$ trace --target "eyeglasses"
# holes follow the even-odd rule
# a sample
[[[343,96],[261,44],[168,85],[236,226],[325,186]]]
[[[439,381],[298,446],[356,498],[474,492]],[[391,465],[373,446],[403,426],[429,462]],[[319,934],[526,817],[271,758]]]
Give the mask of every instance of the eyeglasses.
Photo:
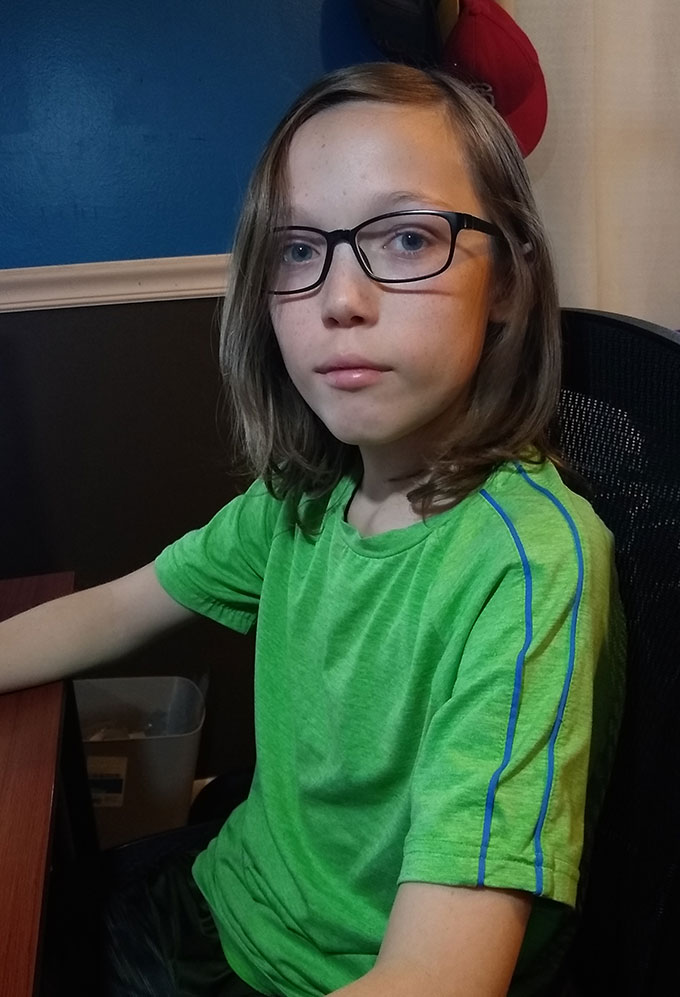
[[[466,229],[479,231],[498,238],[502,232],[493,224],[468,214],[450,211],[409,210],[379,215],[363,222],[352,229],[340,229],[328,232],[317,228],[301,226],[285,226],[274,229],[275,241],[269,292],[278,295],[297,293],[312,290],[322,284],[329,272],[335,247],[345,241],[350,245],[359,264],[368,277],[380,283],[407,283],[434,277],[448,268],[452,261],[457,237],[460,231]]]

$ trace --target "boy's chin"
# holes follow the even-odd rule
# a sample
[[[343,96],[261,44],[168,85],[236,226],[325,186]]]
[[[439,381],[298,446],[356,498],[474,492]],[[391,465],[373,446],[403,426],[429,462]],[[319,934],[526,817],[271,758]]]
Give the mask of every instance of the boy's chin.
[[[340,442],[349,446],[354,446],[360,448],[373,448],[387,446],[396,442],[401,437],[397,434],[391,433],[381,433],[375,430],[368,431],[366,428],[348,427],[328,427],[333,436]]]

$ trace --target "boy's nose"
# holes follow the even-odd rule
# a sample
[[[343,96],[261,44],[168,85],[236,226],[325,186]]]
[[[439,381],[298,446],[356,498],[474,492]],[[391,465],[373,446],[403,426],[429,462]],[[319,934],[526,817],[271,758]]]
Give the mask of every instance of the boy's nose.
[[[363,324],[371,324],[378,319],[378,286],[362,269],[351,246],[346,241],[335,245],[327,275],[321,289],[322,299],[322,316],[325,324],[331,326],[339,326]]]

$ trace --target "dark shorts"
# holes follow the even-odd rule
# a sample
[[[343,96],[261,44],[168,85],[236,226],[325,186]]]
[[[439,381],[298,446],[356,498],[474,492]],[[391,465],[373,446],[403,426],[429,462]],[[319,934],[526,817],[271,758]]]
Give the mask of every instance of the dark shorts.
[[[69,932],[67,946],[70,950],[72,992],[96,993],[98,997],[264,997],[236,975],[223,954],[216,926],[208,905],[194,881],[191,870],[195,857],[215,832],[215,828],[188,828],[158,836],[104,854],[96,867],[87,872],[80,891],[86,900],[81,909],[81,926],[77,944],[72,944],[73,934]]]
[[[100,993],[106,997],[240,997],[253,997],[257,992],[239,978],[229,966],[223,953],[215,923],[207,903],[193,880],[191,869],[197,850],[164,859],[151,874],[112,896],[104,918],[105,956]]]

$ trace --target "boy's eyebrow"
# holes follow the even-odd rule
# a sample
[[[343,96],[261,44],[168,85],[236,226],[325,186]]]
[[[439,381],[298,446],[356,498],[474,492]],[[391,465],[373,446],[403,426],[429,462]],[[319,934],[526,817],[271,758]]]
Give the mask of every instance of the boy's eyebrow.
[[[411,203],[415,202],[422,203],[438,203],[440,199],[429,196],[423,191],[396,191],[378,199],[383,200],[387,203],[396,207],[400,206],[405,203]]]
[[[403,190],[377,193],[372,200],[372,207],[367,217],[384,213],[404,207],[416,205],[417,206],[440,208],[446,210],[451,208],[441,198],[428,195],[425,191],[414,191]],[[312,224],[313,215],[308,208],[299,208],[294,205],[289,205],[284,224],[296,223],[302,225],[307,223]]]

